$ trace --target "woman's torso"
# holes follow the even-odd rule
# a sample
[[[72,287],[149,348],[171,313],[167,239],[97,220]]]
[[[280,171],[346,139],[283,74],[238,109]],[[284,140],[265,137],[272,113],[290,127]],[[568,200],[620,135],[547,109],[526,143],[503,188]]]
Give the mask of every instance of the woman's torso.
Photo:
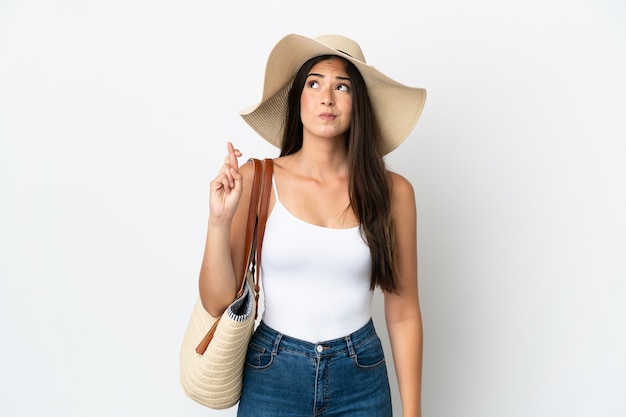
[[[305,221],[292,214],[282,203],[274,180],[274,204],[267,222],[262,251],[261,278],[264,294],[264,306],[263,319],[267,325],[286,335],[315,343],[345,336],[366,324],[371,316],[371,302],[373,293],[370,289],[370,274],[371,262],[369,249],[362,237],[359,227],[341,228],[322,227]]]

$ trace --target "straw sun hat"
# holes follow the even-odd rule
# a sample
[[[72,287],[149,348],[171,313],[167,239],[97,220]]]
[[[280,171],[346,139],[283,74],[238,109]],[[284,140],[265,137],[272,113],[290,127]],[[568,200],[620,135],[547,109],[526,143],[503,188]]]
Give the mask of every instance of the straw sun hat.
[[[288,91],[299,68],[309,59],[322,55],[337,55],[346,59],[353,63],[364,78],[381,135],[383,153],[387,154],[395,149],[404,141],[416,124],[421,114],[426,96],[426,89],[406,86],[390,78],[366,63],[362,50],[356,42],[346,37],[338,35],[324,35],[314,39],[295,34],[290,34],[281,39],[270,53],[267,64],[262,98],[259,103],[240,112],[244,120],[260,135],[270,143],[280,148],[283,138]]]

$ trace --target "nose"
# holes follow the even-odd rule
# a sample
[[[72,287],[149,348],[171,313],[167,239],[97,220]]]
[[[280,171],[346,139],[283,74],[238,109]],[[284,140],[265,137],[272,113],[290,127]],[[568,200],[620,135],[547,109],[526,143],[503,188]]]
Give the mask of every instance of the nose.
[[[322,101],[321,99],[322,104],[326,106],[330,106],[334,104],[334,101],[333,94],[332,90],[328,88],[327,90],[326,88],[322,94]]]

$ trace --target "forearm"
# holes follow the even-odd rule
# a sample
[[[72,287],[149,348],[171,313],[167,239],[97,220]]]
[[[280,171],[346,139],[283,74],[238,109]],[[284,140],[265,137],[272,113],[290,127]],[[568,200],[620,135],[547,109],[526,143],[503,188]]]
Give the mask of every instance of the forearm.
[[[403,414],[404,417],[421,417],[421,391],[422,369],[423,335],[421,319],[419,313],[414,316],[406,318],[400,321],[389,321],[387,324],[401,399]]]
[[[207,233],[205,248],[199,279],[199,286],[200,296],[204,307],[212,316],[219,316],[234,299],[237,289],[237,282],[231,254],[231,221],[215,220],[210,217]]]

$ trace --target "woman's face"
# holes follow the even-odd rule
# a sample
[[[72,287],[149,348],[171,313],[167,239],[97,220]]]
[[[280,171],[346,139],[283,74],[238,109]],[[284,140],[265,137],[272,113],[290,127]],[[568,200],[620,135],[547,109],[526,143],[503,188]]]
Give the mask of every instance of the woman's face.
[[[352,114],[352,94],[351,83],[346,71],[346,64],[342,59],[332,58],[320,62],[314,65],[308,75],[300,98],[301,106],[301,119],[304,127],[303,138],[310,136],[322,138],[343,138],[350,126]]]

